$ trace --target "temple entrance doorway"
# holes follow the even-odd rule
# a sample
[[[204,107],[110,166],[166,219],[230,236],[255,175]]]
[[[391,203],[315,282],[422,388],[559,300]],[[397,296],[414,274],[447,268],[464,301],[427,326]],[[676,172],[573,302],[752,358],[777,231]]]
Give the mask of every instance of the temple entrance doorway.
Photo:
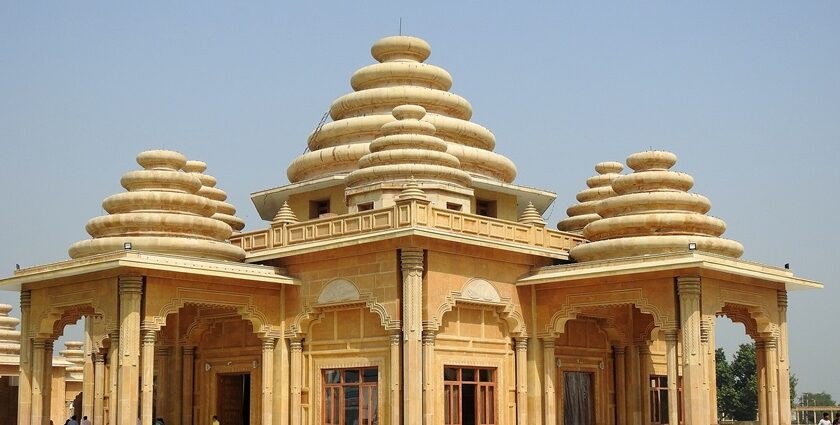
[[[444,424],[449,425],[486,425],[495,424],[496,370],[492,368],[477,368],[445,367],[444,372]]]
[[[585,372],[563,372],[564,384],[564,425],[594,425],[594,407],[593,374]]]
[[[250,404],[250,374],[245,373],[243,374],[219,374],[217,377],[217,410],[220,423],[228,425],[248,425],[250,422],[249,408]]]

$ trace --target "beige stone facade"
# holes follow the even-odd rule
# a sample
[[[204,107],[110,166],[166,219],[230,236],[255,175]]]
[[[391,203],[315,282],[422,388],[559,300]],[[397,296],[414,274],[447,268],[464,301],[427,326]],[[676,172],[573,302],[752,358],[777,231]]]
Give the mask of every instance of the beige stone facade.
[[[671,171],[677,156],[664,152],[645,152],[629,156],[630,175],[616,162],[600,163],[585,190],[558,231],[547,227],[541,215],[554,199],[552,193],[513,184],[516,168],[510,160],[493,152],[495,138],[487,129],[469,121],[473,109],[467,100],[448,91],[453,79],[444,69],[425,63],[432,49],[419,38],[400,36],[379,40],[371,50],[378,63],[361,69],[351,78],[354,92],[337,99],[331,110],[332,120],[309,136],[310,151],[291,163],[288,173],[291,184],[254,193],[254,204],[268,227],[242,233],[242,223],[203,163],[169,151],[148,151],[137,156],[141,169],[122,176],[126,192],[105,198],[106,214],[87,223],[91,238],[70,247],[71,260],[20,270],[0,284],[21,293],[17,416],[19,425],[56,425],[54,393],[71,388],[50,365],[54,342],[66,325],[85,320],[85,344],[68,346],[67,365],[61,376],[80,376],[81,412],[96,425],[152,425],[156,417],[171,425],[211,425],[215,415],[223,425],[526,424],[717,424],[714,366],[714,317],[725,316],[744,325],[759,354],[761,423],[789,424],[787,290],[821,287],[786,270],[741,260],[741,244],[720,238],[726,224],[707,215],[709,199],[689,192],[693,178]]]

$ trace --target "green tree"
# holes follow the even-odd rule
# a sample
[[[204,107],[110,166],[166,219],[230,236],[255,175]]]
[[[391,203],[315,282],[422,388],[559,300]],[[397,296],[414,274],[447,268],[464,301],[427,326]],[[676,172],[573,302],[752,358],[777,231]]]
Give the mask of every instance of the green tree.
[[[808,392],[804,392],[800,397],[800,404],[810,406],[835,406],[836,404],[831,395],[825,392],[815,393]]]
[[[796,391],[796,387],[798,383],[798,378],[794,375],[796,374],[791,373],[789,377],[790,389],[790,403],[792,408],[795,404],[797,394]]]
[[[734,377],[736,390],[734,404],[734,408],[731,413],[734,420],[746,421],[755,420],[758,406],[757,400],[756,381],[756,362],[755,347],[753,343],[740,345],[731,365]]]
[[[731,415],[735,408],[734,403],[736,390],[734,377],[730,363],[727,361],[725,352],[723,348],[717,348],[715,352],[718,413],[719,419],[731,418]]]

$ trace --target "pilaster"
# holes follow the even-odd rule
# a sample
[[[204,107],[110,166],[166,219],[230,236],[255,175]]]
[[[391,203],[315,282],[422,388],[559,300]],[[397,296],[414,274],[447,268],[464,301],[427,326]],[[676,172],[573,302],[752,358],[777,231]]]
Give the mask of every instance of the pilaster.
[[[639,390],[641,397],[641,423],[644,425],[651,425],[651,417],[650,406],[651,402],[650,395],[651,356],[651,352],[648,344],[645,342],[637,345],[638,347],[640,372],[640,381]]]
[[[272,425],[273,418],[272,413],[272,406],[274,386],[273,373],[273,362],[276,338],[270,337],[263,337],[262,342],[261,375],[262,380],[261,409],[261,421],[262,425]]]
[[[401,249],[401,265],[403,280],[402,304],[403,318],[402,322],[404,343],[403,352],[403,370],[408,373],[403,374],[404,385],[403,392],[403,424],[408,425],[421,425],[423,421],[422,397],[417,397],[423,390],[422,375],[408,372],[422,370],[422,345],[421,341],[422,323],[422,282],[424,255],[423,249],[411,247]]]
[[[716,375],[715,344],[714,340],[715,332],[714,322],[715,316],[711,315],[707,315],[702,318],[701,323],[700,335],[701,339],[701,346],[703,354],[703,363],[705,372],[704,377],[704,385],[708,394],[709,407],[708,416],[708,423],[717,425],[718,421],[717,390],[716,385]]]
[[[289,377],[289,352],[287,342],[285,338],[279,338],[275,347],[274,354],[274,363],[275,387],[273,404],[274,410],[277,414],[273,416],[273,425],[289,425]]]
[[[169,369],[170,351],[168,347],[156,347],[155,352],[155,366],[158,385],[158,389],[155,395],[155,410],[158,417],[167,417],[169,412],[168,408],[168,404],[171,398],[171,383],[172,381]]]
[[[182,410],[181,425],[192,425],[193,421],[193,385],[194,363],[194,356],[195,348],[190,346],[183,346],[182,351]]]
[[[756,378],[758,413],[759,424],[767,424],[768,419],[767,410],[767,383],[766,379],[767,375],[765,347],[765,344],[763,340],[755,340],[755,347],[756,369]]]
[[[141,425],[152,425],[153,421],[154,374],[155,347],[156,333],[154,329],[142,329],[142,354],[141,358],[142,364],[141,389],[141,408],[140,413]]]
[[[679,333],[677,329],[667,329],[663,332],[666,345],[666,360],[668,403],[668,424],[679,424],[679,402],[678,377],[677,340],[678,342]]]
[[[429,330],[425,330],[422,335],[423,355],[423,383],[424,425],[432,425],[436,424],[434,419],[435,415],[436,400],[434,388],[435,390],[436,375],[434,370],[435,358],[435,340],[436,332]]]
[[[785,425],[791,425],[791,420],[790,380],[790,368],[788,346],[788,332],[787,315],[788,299],[787,292],[783,290],[777,290],[777,305],[779,314],[778,363],[779,411],[780,424]]]
[[[118,392],[119,370],[119,331],[114,331],[109,334],[109,341],[110,345],[107,357],[108,365],[109,385],[108,396],[108,425],[118,425]]]
[[[518,336],[515,340],[515,358],[516,366],[515,371],[516,375],[517,425],[525,425],[529,424],[528,419],[528,395],[527,372],[528,338]]]
[[[543,379],[544,393],[544,425],[557,425],[556,389],[556,379],[555,338],[543,338],[543,355],[544,375]]]
[[[627,409],[625,375],[625,350],[623,346],[614,345],[613,348],[615,375],[616,409],[616,425],[627,425],[627,417],[625,413]]]
[[[21,334],[20,338],[19,373],[17,425],[30,425],[32,400],[32,342],[30,337],[31,291],[27,290],[22,290],[20,294],[20,299],[21,319],[20,324]]]
[[[42,409],[42,425],[50,425],[52,402],[52,360],[53,356],[54,340],[44,340],[44,381],[42,385],[42,396],[43,400]]]
[[[291,412],[290,425],[302,425],[302,408],[301,404],[302,380],[302,341],[299,339],[290,341],[291,363],[290,371],[291,377]]]
[[[93,358],[92,354],[93,342],[92,336],[93,320],[90,316],[84,316],[84,348],[83,379],[82,402],[82,412],[81,416],[77,415],[80,423],[83,416],[90,418],[94,417],[93,411],[94,405],[94,391],[95,383]]]
[[[124,275],[118,277],[119,298],[120,328],[120,356],[118,389],[117,393],[119,414],[118,425],[136,425],[139,402],[139,393],[140,355],[140,316],[142,293],[143,277],[138,275]]]
[[[778,372],[777,343],[776,338],[770,338],[765,341],[765,365],[766,375],[767,419],[767,424],[776,424],[780,423],[779,412]]]
[[[45,339],[37,338],[32,341],[32,375],[30,401],[31,399],[30,414],[30,424],[37,425],[41,425],[43,421],[44,411],[43,386],[47,380],[52,378],[45,373],[44,367],[45,361]]]
[[[700,277],[694,276],[677,277],[677,287],[679,299],[682,336],[683,395],[684,405],[684,425],[705,425],[708,414],[708,394],[703,386],[705,372],[703,365],[703,355],[700,338],[701,306],[701,282]]]
[[[98,352],[92,354],[94,386],[92,425],[104,425],[104,405],[105,383],[105,356]]]
[[[641,425],[641,398],[639,381],[640,374],[638,346],[633,343],[627,347],[625,354],[625,359],[626,363],[625,370],[626,375],[625,382],[626,414],[628,424],[637,425]]]
[[[390,380],[389,384],[390,388],[389,406],[390,420],[390,424],[400,424],[400,409],[401,365],[400,352],[402,341],[402,337],[400,333],[395,333],[390,335],[390,351],[389,355],[390,375]]]

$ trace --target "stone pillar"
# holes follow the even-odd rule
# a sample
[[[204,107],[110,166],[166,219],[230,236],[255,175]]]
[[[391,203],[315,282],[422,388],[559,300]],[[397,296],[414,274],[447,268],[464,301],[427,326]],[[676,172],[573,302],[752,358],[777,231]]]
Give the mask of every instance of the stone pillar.
[[[261,377],[262,388],[261,391],[261,421],[262,425],[272,425],[273,418],[272,413],[272,406],[274,386],[273,373],[273,361],[276,338],[270,337],[264,337],[262,340]]]
[[[421,425],[423,421],[422,397],[417,396],[422,394],[423,386],[421,374],[409,372],[422,370],[422,297],[422,280],[424,256],[423,250],[419,248],[402,248],[401,253],[401,264],[403,279],[402,304],[403,318],[402,322],[404,342],[403,353],[403,370],[407,372],[403,374],[404,383],[403,394],[403,425]]]
[[[120,359],[117,395],[118,401],[118,425],[135,425],[138,417],[139,397],[138,393],[140,368],[139,362],[140,352],[140,317],[143,277],[138,275],[123,275],[118,278],[119,289],[120,337]]]
[[[89,419],[94,417],[93,411],[94,399],[94,375],[93,352],[92,354],[93,344],[92,332],[93,324],[93,318],[89,316],[84,316],[84,348],[83,379],[82,402],[82,410],[81,415],[76,414],[80,424],[82,416],[87,416]]]
[[[302,408],[301,404],[302,378],[302,341],[298,339],[291,341],[290,345],[291,357],[291,365],[290,369],[291,379],[291,416],[290,425],[302,425]]]
[[[716,381],[716,367],[714,333],[715,333],[714,322],[715,316],[706,316],[701,322],[701,338],[702,350],[704,354],[705,385],[709,401],[709,418],[708,423],[713,424],[718,424],[718,418],[717,394]]]
[[[31,402],[30,411],[30,424],[39,425],[43,424],[44,412],[43,386],[47,380],[51,380],[51,371],[49,375],[44,371],[45,359],[45,346],[46,340],[38,338],[32,341],[32,356],[31,391],[30,398]]]
[[[759,423],[763,425],[768,423],[767,408],[766,375],[767,376],[765,361],[766,361],[766,357],[763,340],[755,340],[756,372],[756,379],[758,411],[758,417]]]
[[[780,289],[777,293],[777,303],[779,314],[778,363],[779,410],[780,425],[791,425],[791,419],[790,380],[789,382],[790,372],[788,345],[787,307],[788,303],[787,292]]]
[[[678,330],[674,329],[667,329],[663,332],[666,344],[666,364],[668,392],[668,424],[679,424],[679,405],[678,374],[677,344],[678,338]]]
[[[289,415],[289,359],[288,346],[285,338],[279,338],[274,351],[274,359],[275,363],[274,368],[275,382],[274,403],[273,401],[274,410],[277,414],[272,416],[274,425],[288,425]]]
[[[527,355],[528,339],[524,337],[517,337],[515,340],[515,358],[516,366],[515,370],[516,378],[517,425],[525,425],[529,424],[528,419],[528,411],[527,360]]]
[[[154,420],[153,416],[154,398],[154,373],[155,345],[156,335],[154,329],[142,329],[142,353],[141,358],[142,366],[141,389],[141,411],[140,415],[141,421],[141,425],[152,425]]]
[[[42,425],[50,425],[52,402],[52,366],[53,350],[54,340],[46,340],[44,343],[44,364],[43,368],[44,372],[44,379],[41,390],[42,394]]]
[[[625,370],[626,375],[625,382],[626,415],[628,424],[637,425],[641,425],[641,394],[639,380],[640,380],[639,353],[637,345],[633,344],[627,347],[625,358],[626,363]]]
[[[22,290],[20,294],[20,303],[21,315],[20,328],[21,332],[20,340],[21,342],[19,360],[19,373],[17,425],[30,425],[32,400],[32,344],[30,337],[31,291],[27,290]]]
[[[108,419],[108,425],[117,425],[118,419],[118,395],[119,361],[119,331],[114,331],[109,334],[109,342],[110,344],[108,353],[109,389],[109,393],[108,404],[109,408]]]
[[[614,346],[614,368],[615,382],[614,384],[616,396],[616,425],[627,425],[627,420],[626,412],[627,410],[626,394],[625,375],[625,349],[621,346]]]
[[[765,351],[766,391],[767,424],[779,424],[780,420],[779,415],[778,373],[777,342],[775,338],[771,338],[765,341]]]
[[[400,424],[400,407],[401,367],[400,350],[402,341],[402,337],[400,333],[390,334],[390,352],[389,356],[390,374],[390,396],[389,400],[390,424]]]
[[[434,419],[436,403],[435,392],[435,370],[434,366],[435,354],[435,331],[425,330],[422,335],[423,353],[423,385],[424,425],[435,425],[436,423]]]
[[[708,414],[708,394],[704,389],[703,383],[705,371],[703,367],[703,356],[700,338],[701,306],[701,282],[699,277],[693,276],[677,277],[677,284],[680,308],[680,315],[682,335],[683,396],[684,404],[684,425],[705,425]]]
[[[641,394],[641,423],[644,425],[651,425],[651,417],[650,406],[651,402],[650,395],[651,355],[649,345],[645,342],[638,345],[640,372],[640,383],[639,390]]]
[[[155,408],[156,416],[165,418],[165,422],[168,422],[168,412],[167,408],[170,395],[170,391],[171,387],[170,383],[172,380],[168,370],[169,352],[168,347],[157,347],[155,350],[155,367],[157,370],[157,375],[158,388],[155,397]]]
[[[192,425],[193,403],[193,384],[194,362],[194,347],[184,346],[182,350],[182,407],[181,411],[182,415],[181,420],[181,425]]]
[[[92,425],[104,425],[104,404],[105,382],[105,356],[102,354],[97,352],[92,354],[94,367],[94,400],[92,420]]]
[[[175,338],[175,345],[172,353],[173,367],[171,383],[171,387],[169,392],[172,402],[170,403],[171,409],[170,415],[172,421],[172,425],[181,425],[182,413],[182,405],[183,381],[182,377],[183,373],[183,367],[182,345],[179,338]],[[175,326],[178,326],[177,321]]]
[[[557,425],[557,414],[555,385],[556,379],[555,339],[550,337],[543,338],[543,354],[544,376],[543,380],[544,392],[544,425]]]

